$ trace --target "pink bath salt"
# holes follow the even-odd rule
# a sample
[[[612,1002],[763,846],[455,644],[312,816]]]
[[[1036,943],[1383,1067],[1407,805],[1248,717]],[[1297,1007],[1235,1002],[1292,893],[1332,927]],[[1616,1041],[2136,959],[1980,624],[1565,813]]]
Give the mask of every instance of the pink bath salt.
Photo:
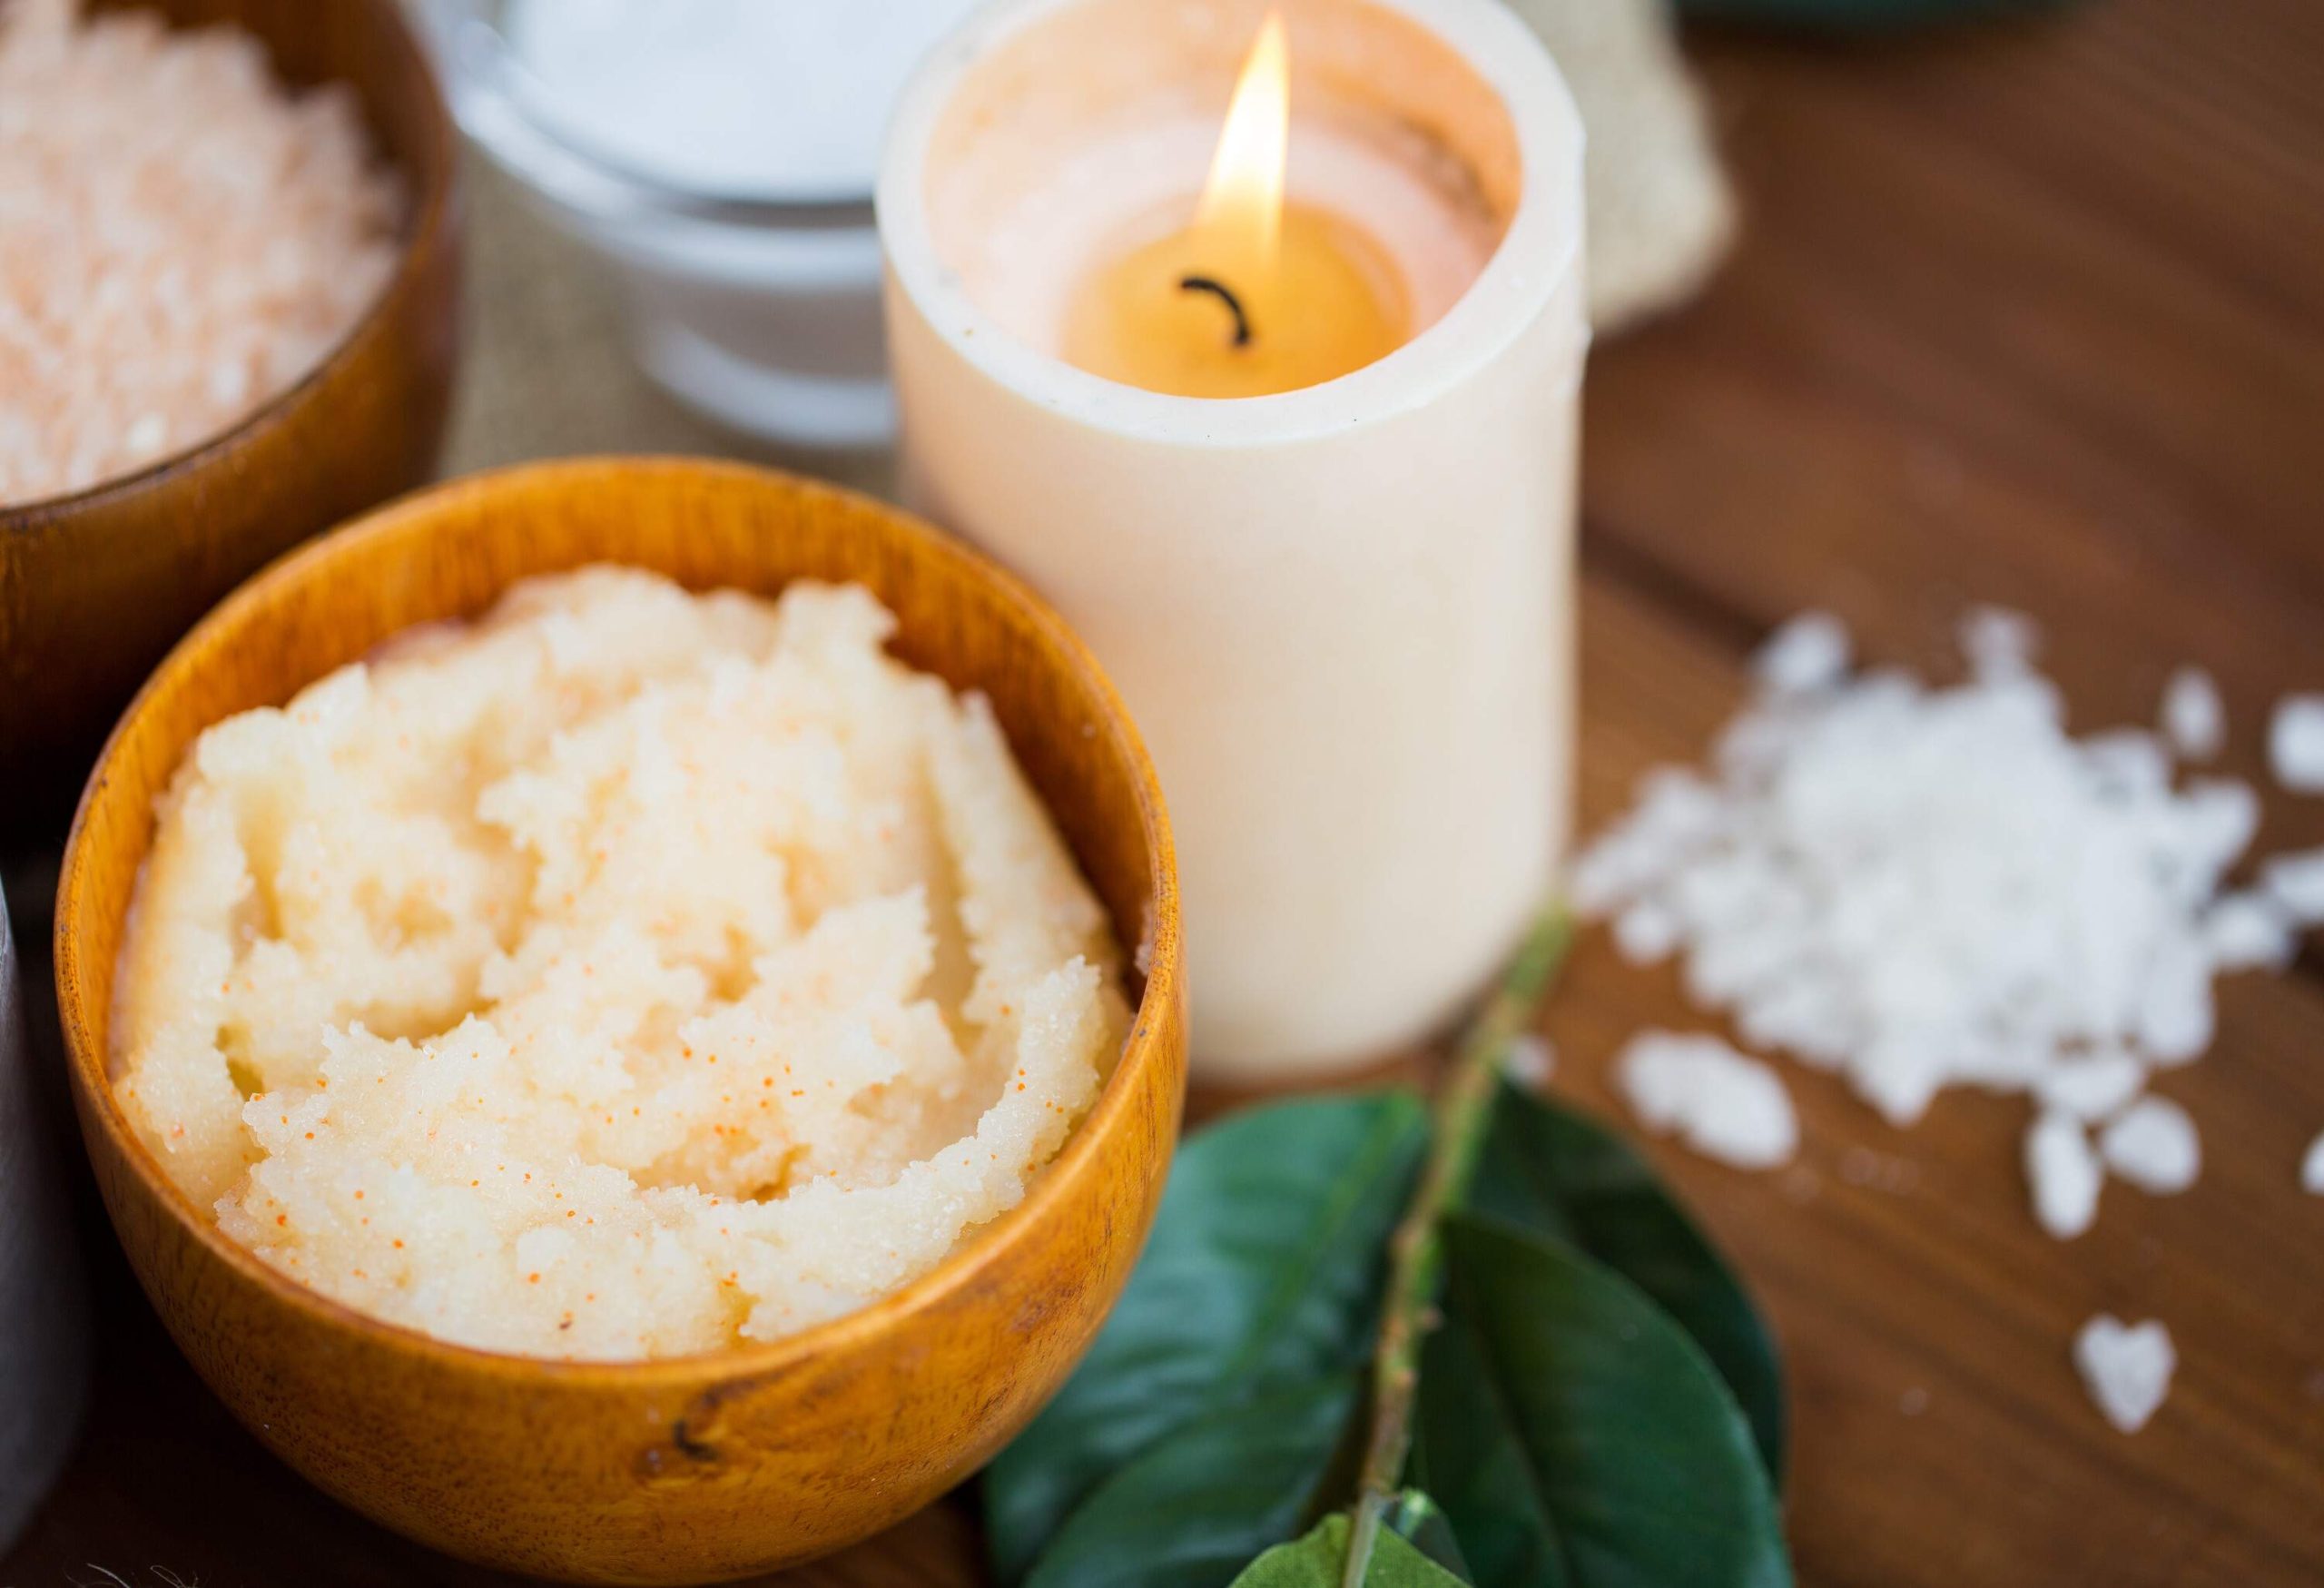
[[[343,84],[294,93],[275,78],[260,42],[231,26],[172,32],[146,12],[82,19],[73,0],[0,0],[0,505],[69,494],[146,467],[217,437],[306,375],[348,335],[393,272],[402,203],[398,182],[370,153],[353,95]]]

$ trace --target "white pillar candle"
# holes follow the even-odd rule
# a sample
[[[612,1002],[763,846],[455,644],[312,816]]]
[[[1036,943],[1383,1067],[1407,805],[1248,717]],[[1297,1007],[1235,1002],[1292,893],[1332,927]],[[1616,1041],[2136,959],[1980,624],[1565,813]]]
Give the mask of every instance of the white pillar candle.
[[[1175,817],[1190,949],[1197,1071],[1211,1080],[1276,1081],[1346,1066],[1429,1034],[1475,991],[1547,888],[1565,835],[1571,747],[1574,445],[1583,353],[1580,124],[1556,67],[1496,0],[1285,0],[1293,82],[1288,195],[1364,232],[1402,277],[1411,340],[1356,371],[1303,389],[1230,400],[1170,396],[1088,375],[1058,357],[1073,290],[1156,214],[1192,205],[1265,0],[1012,0],[982,12],[922,65],[891,123],[877,192],[908,495],[1032,578],[1089,640],[1147,735]]]

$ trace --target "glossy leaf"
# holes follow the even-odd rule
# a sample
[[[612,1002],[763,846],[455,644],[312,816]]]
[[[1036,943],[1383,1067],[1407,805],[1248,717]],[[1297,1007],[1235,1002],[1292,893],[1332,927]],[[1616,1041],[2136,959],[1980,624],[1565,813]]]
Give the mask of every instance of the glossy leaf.
[[[994,1573],[1004,1583],[1019,1582],[1076,1509],[1118,1470],[1180,1429],[1285,1387],[1336,1379],[1364,1364],[1375,1329],[1386,1240],[1404,1201],[1426,1139],[1425,1111],[1409,1093],[1305,1100],[1249,1110],[1195,1134],[1179,1152],[1147,1253],[1090,1353],[1058,1398],[988,1470],[983,1491]]]
[[[1359,1399],[1360,1380],[1353,1374],[1265,1394],[1180,1427],[1111,1475],[1078,1506],[1045,1549],[1026,1582],[1026,1588],[1226,1588],[1256,1555],[1296,1534]]]
[[[1745,1417],[1702,1350],[1635,1286],[1570,1247],[1492,1221],[1457,1214],[1446,1222],[1448,1283],[1444,1320],[1425,1346],[1421,1376],[1420,1461],[1482,1588],[1780,1588],[1791,1581],[1774,1499]]]
[[[1693,1336],[1724,1378],[1747,1416],[1774,1487],[1781,1488],[1786,1454],[1786,1409],[1779,1356],[1769,1331],[1739,1280],[1637,1153],[1594,1120],[1504,1083],[1465,1204],[1469,1209],[1571,1245],[1630,1280]]]
[[[1411,1544],[1432,1561],[1465,1581],[1469,1572],[1448,1516],[1432,1497],[1418,1488],[1406,1488],[1388,1508],[1384,1518],[1384,1524]]]
[[[1233,1582],[1233,1588],[1342,1588],[1349,1520],[1344,1514],[1334,1514],[1299,1540],[1270,1549]],[[1463,1579],[1434,1563],[1397,1533],[1384,1531],[1377,1540],[1364,1580],[1365,1588],[1463,1588]]]

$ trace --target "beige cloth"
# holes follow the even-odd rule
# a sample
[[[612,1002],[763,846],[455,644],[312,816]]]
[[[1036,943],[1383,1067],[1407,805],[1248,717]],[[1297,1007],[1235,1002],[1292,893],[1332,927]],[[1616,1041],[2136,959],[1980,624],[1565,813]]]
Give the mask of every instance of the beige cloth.
[[[652,385],[629,355],[617,291],[603,268],[531,209],[512,182],[471,150],[468,163],[469,204],[468,340],[442,472],[450,476],[531,459],[587,453],[660,453],[725,456],[771,463],[862,489],[886,493],[892,471],[888,453],[787,450],[728,430],[694,414]]]
[[[1510,0],[1556,58],[1573,92],[1588,135],[1585,187],[1590,319],[1600,335],[1610,334],[1692,298],[1726,253],[1736,228],[1735,203],[1714,147],[1703,99],[1680,54],[1667,0]]]

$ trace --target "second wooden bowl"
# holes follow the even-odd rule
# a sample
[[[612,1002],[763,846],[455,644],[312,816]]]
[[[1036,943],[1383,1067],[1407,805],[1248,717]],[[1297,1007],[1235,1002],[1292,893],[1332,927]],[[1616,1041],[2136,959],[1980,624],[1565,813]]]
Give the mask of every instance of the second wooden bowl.
[[[768,472],[701,462],[615,460],[542,466],[468,480],[399,503],[289,557],[236,593],[191,633],[143,688],[105,748],[73,828],[57,901],[57,983],[75,1102],[101,1190],[131,1263],[176,1341],[222,1399],[277,1454],[327,1491],[403,1534],[479,1563],[565,1579],[648,1584],[732,1577],[797,1562],[870,1534],[926,1504],[990,1458],[1063,1382],[1127,1280],[1159,1198],[1182,1106],[1187,1032],[1170,835],[1150,764],[1112,689],[1060,620],[1017,584],[957,544],[871,500]],[[630,1365],[562,1365],[459,1348],[363,1317],[294,1284],[229,1239],[169,1179],[114,1103],[106,1064],[113,970],[135,875],[152,838],[153,802],[197,734],[231,713],[274,703],[413,624],[479,612],[517,578],[597,561],[641,565],[696,588],[730,586],[769,594],[799,577],[863,582],[898,615],[902,658],[989,695],[1025,771],[1052,813],[1127,945],[1142,945],[1133,1031],[1098,1101],[1023,1202],[913,1285],[870,1308],[786,1340],[699,1357]]]
[[[276,71],[292,84],[346,83],[355,93],[372,140],[403,180],[409,209],[400,260],[387,287],[346,339],[316,370],[232,428],[143,469],[69,496],[0,506],[0,835],[55,840],[96,745],[142,678],[188,626],[232,587],[297,541],[426,480],[434,469],[446,423],[456,358],[458,287],[458,138],[420,45],[395,0],[133,0],[180,28],[231,23],[261,40]]]

